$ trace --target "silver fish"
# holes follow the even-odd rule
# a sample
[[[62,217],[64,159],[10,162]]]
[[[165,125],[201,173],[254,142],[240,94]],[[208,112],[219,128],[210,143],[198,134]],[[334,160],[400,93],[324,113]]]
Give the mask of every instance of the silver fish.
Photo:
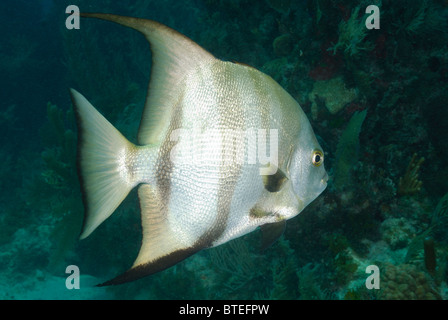
[[[149,87],[138,134],[138,145],[131,143],[90,104],[84,96],[71,88],[71,94],[78,125],[78,168],[85,209],[85,216],[81,239],[88,237],[100,224],[110,216],[134,187],[138,187],[143,235],[141,249],[130,270],[100,285],[110,285],[128,282],[168,268],[203,249],[219,245],[253,231],[258,227],[274,230],[271,240],[281,235],[286,220],[295,216],[326,189],[328,177],[324,167],[324,155],[305,114],[297,102],[272,78],[250,66],[219,60],[190,39],[174,30],[155,21],[107,14],[84,13],[80,16],[108,20],[140,31],[150,43],[153,60]],[[270,142],[266,148],[266,137],[270,135]]]

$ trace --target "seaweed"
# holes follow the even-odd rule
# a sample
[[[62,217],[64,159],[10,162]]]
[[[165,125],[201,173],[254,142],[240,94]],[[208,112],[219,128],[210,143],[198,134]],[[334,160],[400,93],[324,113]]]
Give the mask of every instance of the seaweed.
[[[343,52],[345,56],[351,58],[359,55],[360,51],[369,51],[373,49],[372,44],[364,40],[366,39],[368,29],[365,26],[366,16],[359,17],[361,6],[357,6],[352,12],[350,18],[346,21],[342,20],[338,26],[339,34],[338,42],[335,45],[328,49],[330,51],[334,54],[339,50]]]
[[[213,266],[213,268],[219,271],[219,276],[222,277],[222,282],[223,286],[221,292],[230,295],[237,294],[246,291],[247,287],[252,286],[261,275],[261,270],[256,267],[256,263],[257,257],[250,251],[248,246],[245,241],[239,239],[235,239],[228,244],[220,246],[214,249],[210,249],[209,252],[210,261]]]
[[[322,276],[323,271],[320,265],[313,265],[312,263],[308,263],[297,271],[298,283],[299,298],[302,300],[326,300],[332,297],[324,290],[323,290],[320,284]]]
[[[334,168],[333,187],[339,191],[349,186],[351,170],[358,160],[359,146],[359,136],[363,122],[364,122],[367,112],[366,110],[354,113],[349,122],[346,128],[342,134],[338,143],[336,151],[336,162]]]
[[[215,280],[211,288],[213,293],[211,298],[224,299],[295,299],[299,296],[298,288],[297,263],[295,252],[290,246],[288,241],[282,238],[277,241],[273,247],[261,254],[255,250],[254,242],[259,240],[256,235],[249,235],[242,238],[236,239],[218,247],[207,250],[211,270],[214,270],[214,275],[209,276]]]

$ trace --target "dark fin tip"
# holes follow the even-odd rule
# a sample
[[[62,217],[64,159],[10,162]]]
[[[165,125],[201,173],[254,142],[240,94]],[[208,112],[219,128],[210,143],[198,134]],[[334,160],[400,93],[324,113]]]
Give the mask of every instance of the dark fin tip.
[[[99,287],[123,284],[129,282],[139,279],[164,270],[187,258],[200,250],[193,247],[181,250],[175,251],[154,261],[139,265],[130,269],[118,276],[110,280],[95,286]]]
[[[80,185],[82,198],[84,209],[84,215],[82,227],[78,237],[79,238],[83,232],[85,228],[85,224],[87,219],[88,205],[86,189],[85,182],[82,174],[81,165],[82,152],[83,146],[85,142],[85,135],[84,131],[83,120],[78,111],[76,100],[73,95],[72,90],[69,90],[69,92],[72,103],[76,120],[77,132],[77,147],[76,162],[77,174]]]
[[[252,66],[246,63],[235,61],[231,61],[235,64],[242,65],[242,66],[249,67],[253,69],[257,69]]]

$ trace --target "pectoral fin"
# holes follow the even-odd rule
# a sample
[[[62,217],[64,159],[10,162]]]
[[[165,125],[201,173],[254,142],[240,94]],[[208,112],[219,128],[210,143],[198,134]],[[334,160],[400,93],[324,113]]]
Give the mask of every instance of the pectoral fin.
[[[264,191],[264,195],[257,204],[250,209],[249,213],[249,217],[259,222],[260,227],[262,234],[262,242],[261,249],[264,250],[273,244],[284,232],[286,224],[286,220],[295,216],[301,211],[301,205],[298,198],[295,195],[293,191],[291,181],[284,177],[285,181],[281,185],[280,190],[275,192]]]
[[[140,201],[143,235],[141,248],[137,258],[133,265],[129,270],[113,279],[99,285],[103,286],[120,284],[135,280],[160,271],[170,267],[192,255],[203,248],[189,247],[179,241],[176,236],[170,228],[167,218],[167,209],[161,200],[161,196],[157,190],[148,185],[144,184],[139,187],[138,193]]]
[[[286,220],[284,220],[277,222],[263,225],[260,227],[262,236],[262,240],[261,249],[262,251],[270,247],[283,233],[286,227]]]

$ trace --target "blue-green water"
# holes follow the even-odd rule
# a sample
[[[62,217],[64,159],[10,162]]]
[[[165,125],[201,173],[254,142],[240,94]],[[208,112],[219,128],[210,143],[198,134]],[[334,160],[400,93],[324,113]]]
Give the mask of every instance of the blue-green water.
[[[446,299],[448,270],[448,147],[448,1],[213,0],[119,1],[100,0],[58,1],[54,0],[8,1],[0,3],[0,68],[1,72],[0,109],[0,152],[2,156],[0,206],[0,299],[403,299]],[[128,270],[137,255],[141,240],[140,209],[136,192],[132,191],[115,213],[85,240],[79,240],[84,211],[76,167],[77,131],[68,88],[74,88],[83,93],[126,137],[135,142],[151,67],[150,47],[140,33],[106,22],[81,18],[79,29],[66,29],[66,7],[74,4],[83,12],[105,12],[156,20],[185,34],[220,59],[248,64],[270,75],[298,101],[307,115],[325,152],[325,165],[330,177],[327,189],[299,215],[289,221],[281,238],[265,251],[260,250],[260,233],[256,231],[218,247],[202,251],[166,270],[133,282],[107,288],[94,286]],[[378,5],[379,29],[368,29],[365,20],[374,13],[365,13],[368,5]],[[65,271],[69,265],[79,271],[79,289],[68,289],[78,282],[73,271]],[[379,280],[379,288],[368,288]]]

